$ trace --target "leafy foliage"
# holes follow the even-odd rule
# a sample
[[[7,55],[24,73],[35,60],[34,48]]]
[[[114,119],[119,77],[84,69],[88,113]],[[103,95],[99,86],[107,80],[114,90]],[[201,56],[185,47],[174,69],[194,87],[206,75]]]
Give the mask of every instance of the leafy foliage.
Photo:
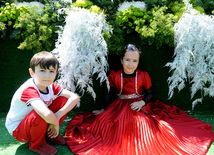
[[[134,32],[132,31],[136,31],[139,35],[142,40],[142,43],[156,46],[158,48],[162,46],[163,44],[167,44],[170,46],[174,46],[174,31],[173,26],[175,19],[175,17],[171,14],[166,14],[167,7],[156,7],[150,11],[142,10],[131,5],[130,9],[126,10],[123,12],[121,11],[117,13],[118,18],[116,20],[119,24],[122,29],[128,34]]]
[[[75,2],[71,4],[75,7],[84,8],[90,10],[91,12],[98,13],[98,14],[102,12],[101,11],[100,7],[96,6],[98,5],[93,5],[93,2],[89,0],[78,0]]]
[[[163,6],[167,6],[168,4],[168,0],[144,0],[144,1],[147,5],[148,10],[150,10],[157,6],[161,6],[159,7]]]
[[[143,43],[156,46],[158,48],[165,44],[173,47],[173,24],[177,22],[186,10],[185,5],[182,0],[145,0],[147,10],[143,10],[133,7],[123,12],[117,12],[117,7],[124,2],[132,2],[132,0],[125,1],[125,0],[112,1],[108,0],[74,0],[73,6],[89,9],[91,11],[99,14],[103,11],[105,14],[106,20],[113,29],[113,34],[107,34],[103,33],[107,43],[111,55],[118,55],[124,46],[124,37],[128,34],[135,32],[138,33]],[[57,37],[56,31],[58,31],[58,26],[63,26],[64,19],[58,13],[61,9],[70,6],[64,2],[53,0],[37,0],[47,5],[46,6],[42,14],[38,14],[36,8],[26,15],[25,11],[21,10],[21,8],[14,11],[9,9],[9,6],[14,9],[14,4],[8,6],[4,8],[2,7],[9,15],[3,12],[4,16],[10,16],[16,19],[7,19],[5,22],[5,17],[3,17],[4,21],[0,20],[0,29],[2,33],[2,37],[6,36],[7,30],[10,30],[10,36],[22,39],[24,40],[19,47],[19,49],[31,49],[35,52],[44,49],[48,50],[51,49],[54,41]],[[194,8],[202,13],[206,11],[210,13],[213,8],[213,0],[190,0]],[[15,25],[16,30],[12,30],[14,25]],[[21,11],[23,16],[19,18]],[[10,0],[6,0],[3,2],[10,2]],[[19,2],[25,1],[24,0],[20,0]],[[26,0],[30,2],[31,0]]]
[[[29,13],[29,9],[27,7],[23,6],[19,7],[14,4],[11,4],[7,3],[4,5],[6,5],[5,7],[1,7],[0,10],[1,10],[0,15],[0,30],[2,33],[1,37],[5,37],[7,32],[8,28],[10,29],[14,24],[18,23],[18,18],[19,18],[21,13],[24,14]]]
[[[112,55],[120,55],[123,50],[124,46],[125,46],[124,41],[124,35],[125,37],[124,31],[122,31],[117,22],[110,22],[108,23],[112,26],[113,30],[111,34],[108,33],[107,35],[105,32],[104,37],[108,47],[109,54]]]
[[[35,0],[33,0],[18,0],[18,2],[31,2]],[[42,3],[44,3],[48,0],[37,0],[35,1]],[[15,0],[13,0],[13,1],[14,1]]]
[[[102,0],[92,0],[93,3],[101,8],[102,8],[102,9],[106,15],[107,17],[107,21],[109,21],[109,18],[110,20],[112,15],[113,17],[117,9],[118,5],[118,1]]]
[[[176,2],[178,1],[174,2],[171,2],[168,7],[169,7],[169,8],[173,13],[176,17],[175,23],[176,22],[177,23],[182,16],[184,12],[185,11],[187,10],[183,7],[185,7],[185,5],[182,0],[182,2]]]
[[[194,9],[195,8],[199,8],[197,9],[199,12],[199,9],[205,12],[207,13],[205,14],[210,14],[208,15],[212,14],[212,12],[214,9],[214,1],[212,0],[190,0],[189,3],[193,4]]]
[[[178,21],[182,16],[185,11],[187,11],[186,4],[185,5],[186,1],[184,4],[184,1],[179,2],[177,1],[175,2],[170,2],[168,6],[169,8],[173,13],[176,17],[177,17],[175,22],[177,23]],[[202,14],[204,14],[202,13],[206,14],[205,11],[205,9],[201,6],[204,4],[200,3],[196,3],[196,0],[194,0],[195,3],[193,4],[193,8],[198,11]],[[193,3],[193,0],[190,0],[190,2],[192,1]],[[197,4],[202,4],[200,5],[195,5]],[[214,2],[213,3],[214,5]]]
[[[9,3],[10,4],[14,2],[14,0],[1,0],[0,3],[0,7],[5,7],[6,3]]]
[[[174,45],[174,30],[173,26],[175,21],[175,18],[173,14],[166,13],[167,7],[156,7],[151,11],[152,17],[148,15],[149,16],[145,16],[145,21],[142,21],[142,23],[140,23],[141,19],[136,25],[136,30],[140,35],[141,38],[144,42],[144,40],[150,44],[148,45],[152,45],[152,44],[158,48],[162,46],[163,45],[168,45],[171,47],[175,46]],[[143,23],[149,23],[149,22],[151,23],[147,26],[145,26],[141,27]],[[147,39],[148,37],[148,41]]]
[[[75,7],[87,8],[90,9],[90,7],[94,4],[89,0],[78,0],[75,2],[71,4]]]
[[[20,29],[16,37],[18,39],[24,39],[24,43],[23,41],[18,48],[20,49],[24,49],[33,50],[33,52],[38,52],[42,50],[45,50],[50,51],[53,47],[54,43],[57,38],[57,34],[55,32],[60,29],[58,27],[60,24],[62,27],[64,19],[62,17],[58,17],[56,12],[51,8],[49,3],[46,3],[46,4],[43,10],[42,15],[39,10],[36,6],[30,8],[30,12],[28,14],[24,13],[21,13],[20,17],[18,19],[18,23],[14,24],[14,28],[19,29]],[[60,4],[56,6],[60,7]]]

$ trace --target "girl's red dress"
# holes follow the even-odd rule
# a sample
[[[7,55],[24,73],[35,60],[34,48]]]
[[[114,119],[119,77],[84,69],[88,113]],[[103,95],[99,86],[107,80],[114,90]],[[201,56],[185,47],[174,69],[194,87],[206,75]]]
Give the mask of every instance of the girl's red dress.
[[[206,154],[207,150],[214,139],[214,134],[210,125],[189,116],[182,110],[172,105],[167,105],[160,101],[156,101],[152,103],[148,103],[142,110],[138,111],[132,110],[129,105],[135,101],[142,100],[143,96],[142,97],[127,99],[119,99],[119,98],[109,105],[108,109],[96,117],[91,113],[82,113],[75,115],[73,119],[69,123],[66,130],[65,135],[68,145],[74,154],[103,155],[197,155]],[[151,81],[149,76],[146,71],[137,70],[137,80],[135,77],[131,78],[123,78],[121,79],[122,71],[112,71],[109,76],[110,87],[116,87],[118,91],[118,94],[124,95],[137,94],[135,93],[143,94],[144,89],[151,87]],[[121,91],[121,81],[122,79],[122,94]]]

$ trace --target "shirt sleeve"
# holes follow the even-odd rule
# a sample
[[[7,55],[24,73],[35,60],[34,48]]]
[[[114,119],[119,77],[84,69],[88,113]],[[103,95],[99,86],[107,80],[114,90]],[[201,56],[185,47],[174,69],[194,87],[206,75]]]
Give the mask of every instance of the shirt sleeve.
[[[148,89],[152,86],[151,79],[148,73],[146,72],[144,72],[145,83],[144,86],[145,89]]]
[[[54,83],[53,83],[52,87],[54,95],[60,96],[63,90],[64,89],[60,86]]]
[[[33,87],[29,87],[25,89],[24,90],[21,96],[21,101],[26,103],[27,106],[29,106],[29,103],[35,100],[41,100],[40,96],[37,90]]]
[[[115,72],[116,71],[112,70],[109,75],[108,78],[110,86],[111,87],[115,87]]]

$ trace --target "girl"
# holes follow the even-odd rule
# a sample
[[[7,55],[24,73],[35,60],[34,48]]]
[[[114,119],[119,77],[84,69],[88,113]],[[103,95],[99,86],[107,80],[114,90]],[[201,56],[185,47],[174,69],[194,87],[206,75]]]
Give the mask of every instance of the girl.
[[[107,102],[112,101],[106,110],[98,110],[93,113],[84,113],[75,115],[75,116],[68,125],[65,134],[67,142],[73,153],[81,155],[81,154],[100,155],[106,154],[117,155],[177,155],[197,155],[206,154],[210,144],[214,139],[214,134],[210,125],[189,116],[182,110],[174,106],[169,106],[159,101],[150,102],[152,98],[151,81],[147,72],[137,69],[140,58],[140,50],[135,45],[129,44],[125,48],[121,57],[121,62],[124,70],[113,71],[109,74],[110,92],[107,96]],[[112,100],[114,92],[118,96],[116,100]]]

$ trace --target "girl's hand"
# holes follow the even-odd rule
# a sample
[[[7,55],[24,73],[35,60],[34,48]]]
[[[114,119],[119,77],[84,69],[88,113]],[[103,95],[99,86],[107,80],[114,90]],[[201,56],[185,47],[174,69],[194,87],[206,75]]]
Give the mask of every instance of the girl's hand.
[[[132,110],[135,110],[140,111],[141,110],[144,105],[145,107],[145,103],[142,99],[141,101],[134,102],[131,104],[130,105]]]
[[[49,124],[47,129],[47,133],[48,137],[53,138],[57,137],[59,133],[59,125],[57,125]]]
[[[93,111],[94,115],[99,115],[100,114],[105,110],[103,109],[99,110],[95,110]]]

